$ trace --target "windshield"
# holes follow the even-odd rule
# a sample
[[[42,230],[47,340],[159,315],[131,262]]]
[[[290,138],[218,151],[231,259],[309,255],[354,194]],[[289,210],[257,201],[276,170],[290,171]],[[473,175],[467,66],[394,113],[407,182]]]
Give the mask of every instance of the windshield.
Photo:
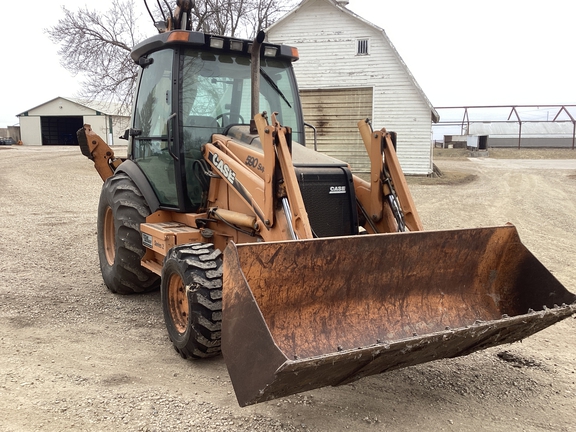
[[[188,50],[181,60],[181,75],[182,89],[181,100],[183,133],[186,141],[198,141],[202,143],[208,142],[212,133],[221,132],[228,126],[234,124],[249,124],[251,119],[251,75],[250,58],[243,56],[238,56],[228,53],[216,54],[212,52],[201,52]],[[293,128],[293,140],[304,144],[297,87],[288,61],[264,57],[261,61],[260,100],[260,112],[265,111],[269,114],[277,111],[280,124]]]

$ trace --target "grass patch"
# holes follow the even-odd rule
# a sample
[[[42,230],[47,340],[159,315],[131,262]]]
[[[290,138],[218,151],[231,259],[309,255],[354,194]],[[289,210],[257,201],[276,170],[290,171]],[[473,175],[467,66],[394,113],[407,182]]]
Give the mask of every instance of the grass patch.
[[[476,180],[478,177],[477,175],[458,171],[442,171],[442,175],[438,177],[412,176],[406,176],[407,183],[410,185],[459,185],[468,184]]]

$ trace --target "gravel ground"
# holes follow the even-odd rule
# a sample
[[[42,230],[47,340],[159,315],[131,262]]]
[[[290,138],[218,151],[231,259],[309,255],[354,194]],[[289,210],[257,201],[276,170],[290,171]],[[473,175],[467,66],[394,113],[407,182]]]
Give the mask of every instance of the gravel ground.
[[[576,320],[571,318],[517,344],[492,348],[463,358],[443,360],[367,378],[338,388],[325,388],[249,407],[238,408],[222,357],[202,362],[187,362],[174,353],[165,331],[158,293],[136,296],[115,296],[107,291],[100,276],[96,249],[96,209],[102,180],[76,147],[1,147],[0,152],[0,254],[0,396],[0,431],[111,431],[368,431],[383,430],[406,431],[576,431]],[[525,166],[515,162],[523,151],[503,158],[469,158],[464,155],[439,155],[435,162],[446,176],[424,182],[410,181],[415,201],[427,229],[446,229],[515,223],[524,243],[570,291],[576,291],[576,158],[568,151],[521,158],[532,162]],[[558,168],[548,159],[564,159]]]

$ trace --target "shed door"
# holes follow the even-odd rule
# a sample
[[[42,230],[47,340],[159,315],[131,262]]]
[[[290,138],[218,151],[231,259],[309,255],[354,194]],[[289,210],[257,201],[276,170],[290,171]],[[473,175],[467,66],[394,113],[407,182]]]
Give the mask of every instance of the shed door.
[[[42,145],[78,145],[76,132],[83,127],[83,116],[41,116]]]
[[[373,88],[368,88],[305,90],[300,91],[305,122],[312,124],[317,128],[318,138],[318,150],[338,159],[349,163],[355,173],[370,173],[369,160],[357,127],[357,121],[367,118],[372,118],[373,104]],[[313,144],[313,132],[307,127],[306,143],[310,148]]]

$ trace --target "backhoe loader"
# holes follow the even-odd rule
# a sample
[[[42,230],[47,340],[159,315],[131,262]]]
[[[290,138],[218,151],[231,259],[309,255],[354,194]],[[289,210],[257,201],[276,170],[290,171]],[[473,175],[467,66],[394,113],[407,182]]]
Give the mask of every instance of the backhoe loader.
[[[484,348],[519,341],[575,313],[576,299],[522,244],[514,225],[441,231],[424,231],[395,152],[395,134],[373,128],[365,118],[357,126],[372,164],[368,181],[353,175],[348,164],[305,147],[305,127],[292,63],[299,58],[296,48],[266,43],[262,33],[253,41],[201,33],[190,30],[189,6],[180,1],[180,8],[167,21],[159,33],[136,46],[130,55],[140,70],[125,160],[116,157],[112,149],[87,125],[77,132],[81,150],[95,165],[104,182],[98,208],[97,234],[100,265],[105,284],[115,294],[141,293],[160,288],[163,313],[169,337],[181,357],[197,359],[223,354],[239,404],[243,406],[325,386],[347,384],[363,377],[434,360],[465,355]]]

